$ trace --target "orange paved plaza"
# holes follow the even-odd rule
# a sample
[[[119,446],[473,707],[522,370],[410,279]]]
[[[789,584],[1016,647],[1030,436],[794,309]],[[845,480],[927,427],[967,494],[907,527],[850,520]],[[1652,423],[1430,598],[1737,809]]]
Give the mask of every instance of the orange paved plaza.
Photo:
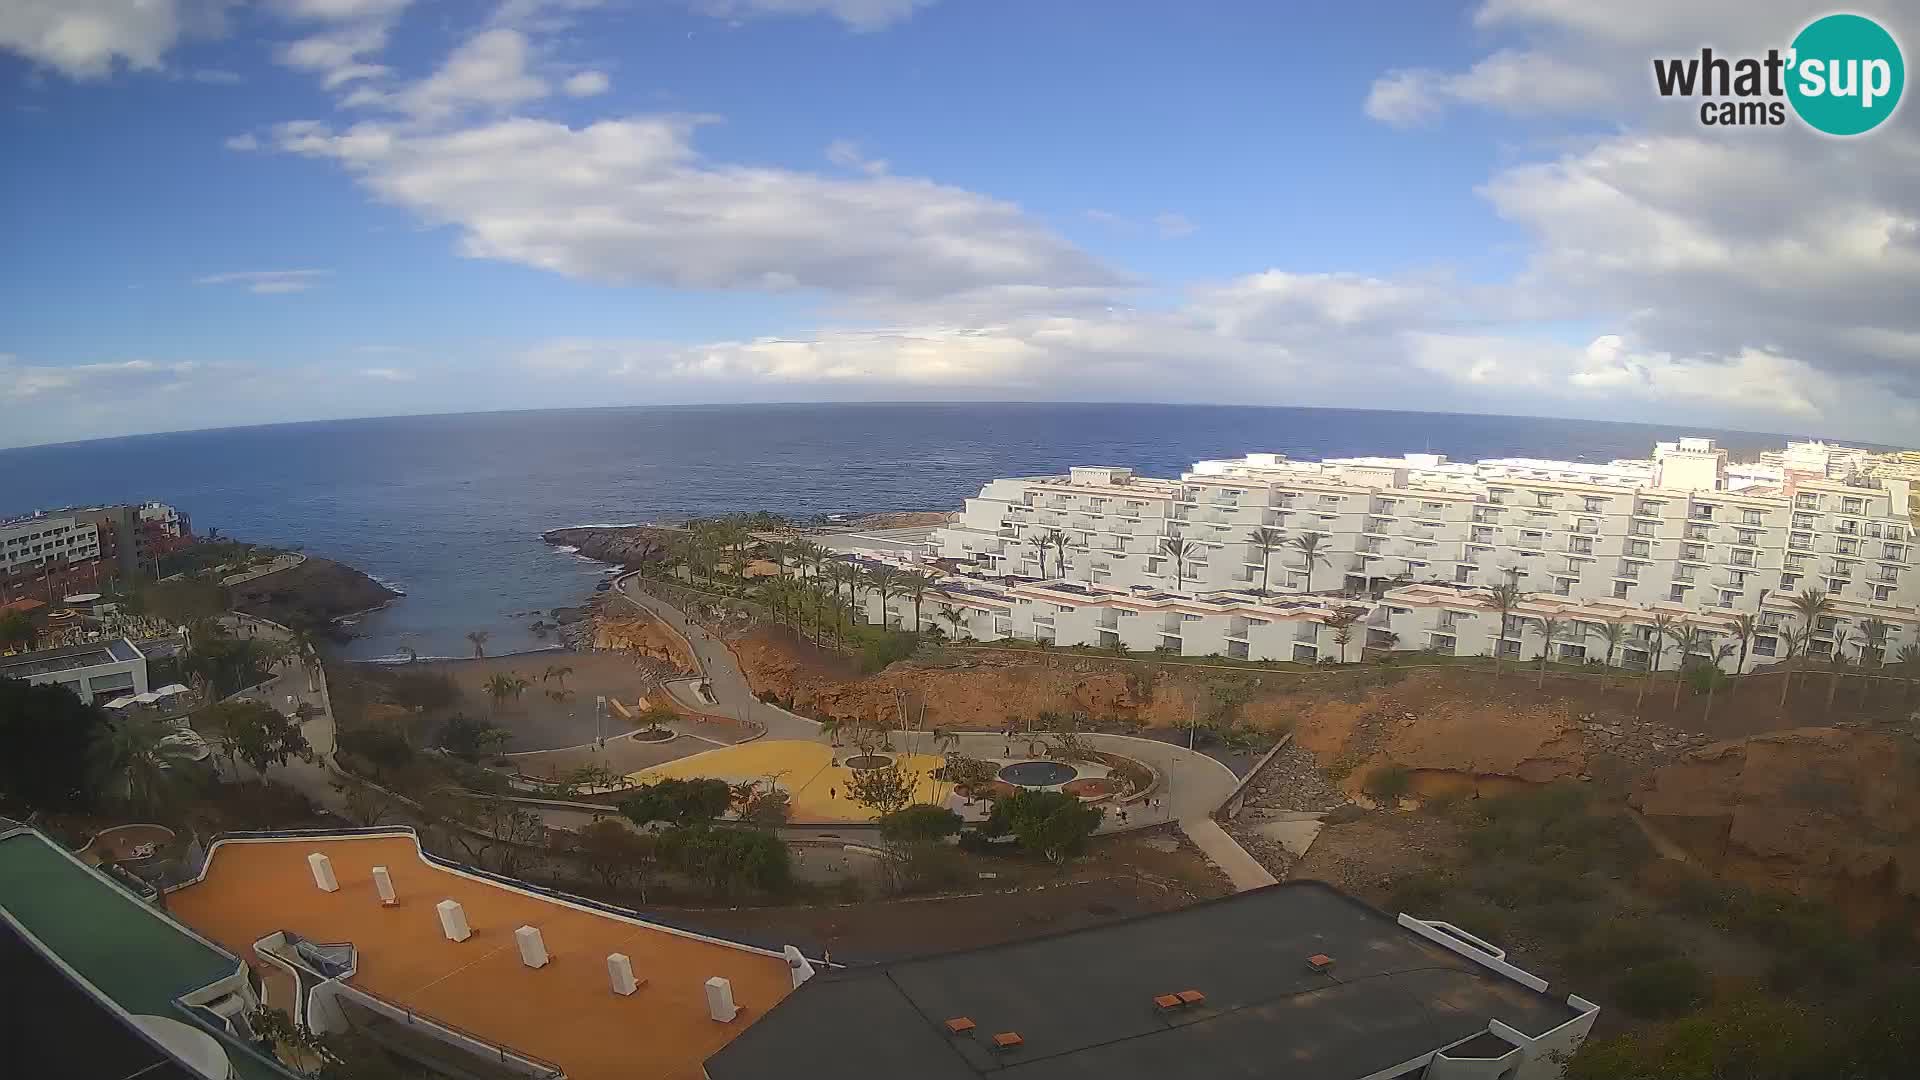
[[[282,929],[319,942],[352,942],[358,949],[358,970],[351,984],[522,1052],[558,1063],[573,1080],[643,1077],[700,1078],[704,1060],[790,993],[791,975],[783,958],[706,941],[552,901],[440,868],[423,860],[408,835],[225,843],[212,855],[205,880],[167,895],[167,906],[180,920],[254,964],[253,942]],[[730,979],[740,1016],[725,1025],[708,1018],[703,983],[714,974]],[[552,960],[538,970],[523,966],[512,934],[522,924],[539,927]],[[442,932],[434,905],[449,897],[462,903],[473,934],[466,942],[450,943]],[[610,991],[605,957],[614,951],[628,954],[642,987],[628,998]],[[306,858],[314,850],[329,856],[340,888],[328,894],[315,887]],[[401,904],[381,907],[369,871],[375,864],[388,867]]]

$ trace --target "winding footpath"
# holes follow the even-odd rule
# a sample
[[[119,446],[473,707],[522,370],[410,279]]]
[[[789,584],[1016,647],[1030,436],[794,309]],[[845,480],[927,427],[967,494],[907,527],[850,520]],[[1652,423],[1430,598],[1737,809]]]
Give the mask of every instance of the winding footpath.
[[[1107,734],[1089,734],[1083,737],[1094,748],[1131,757],[1159,771],[1160,785],[1149,800],[1124,807],[1124,823],[1114,810],[1110,825],[1128,829],[1175,821],[1192,843],[1230,879],[1237,892],[1277,883],[1275,878],[1212,819],[1211,814],[1231,795],[1240,778],[1212,757],[1167,742]],[[757,700],[731,649],[676,608],[636,587],[636,574],[617,578],[614,587],[626,601],[661,620],[688,643],[714,698],[712,704],[698,699],[690,681],[669,682],[665,689],[683,704],[700,711],[713,711],[765,725],[768,738],[823,741],[818,723]],[[958,748],[979,757],[1013,757],[1022,740],[997,733],[960,733]],[[897,731],[893,740],[909,745],[924,733]]]

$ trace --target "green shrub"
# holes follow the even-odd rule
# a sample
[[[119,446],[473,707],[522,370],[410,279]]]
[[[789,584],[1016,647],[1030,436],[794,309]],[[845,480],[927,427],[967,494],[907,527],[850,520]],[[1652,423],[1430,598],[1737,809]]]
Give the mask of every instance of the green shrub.
[[[1635,968],[1613,985],[1613,997],[1616,1005],[1637,1016],[1653,1019],[1671,1017],[1690,1011],[1706,1002],[1710,989],[1706,974],[1698,965],[1683,957],[1676,956],[1645,963]]]
[[[1388,907],[1395,912],[1402,912],[1421,917],[1436,909],[1455,886],[1450,876],[1443,872],[1428,870],[1403,876],[1394,882],[1389,896]]]
[[[1387,765],[1375,769],[1367,777],[1363,787],[1367,794],[1381,801],[1394,801],[1405,795],[1411,788],[1411,776],[1405,768],[1397,765]]]
[[[1511,938],[1512,915],[1474,896],[1456,893],[1444,899],[1434,915],[1424,916],[1449,923],[1477,937],[1495,944]]]
[[[359,757],[380,770],[389,770],[402,768],[414,761],[415,751],[405,738],[395,732],[375,728],[338,730],[335,741],[338,748]]]
[[[896,661],[903,660],[911,656],[917,647],[918,635],[909,632],[882,630],[861,647],[860,667],[864,674],[877,673]]]
[[[1607,920],[1591,927],[1579,943],[1569,951],[1569,958],[1576,966],[1595,971],[1612,971],[1632,968],[1676,955],[1674,947],[1662,934],[1640,923],[1622,920]]]

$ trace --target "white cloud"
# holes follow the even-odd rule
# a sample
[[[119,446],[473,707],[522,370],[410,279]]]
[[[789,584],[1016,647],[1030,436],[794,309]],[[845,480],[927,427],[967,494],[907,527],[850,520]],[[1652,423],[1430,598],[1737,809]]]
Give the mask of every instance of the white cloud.
[[[0,6],[0,50],[12,51],[74,79],[103,78],[120,66],[135,70],[161,70],[167,52],[186,35],[220,32],[224,13],[231,0],[9,0]]]
[[[258,150],[261,144],[256,136],[251,133],[243,133],[226,138],[223,143],[227,149],[239,152],[248,152]]]
[[[881,175],[843,180],[788,170],[707,164],[690,142],[698,117],[648,116],[576,127],[517,117],[429,135],[371,123],[336,132],[313,122],[284,125],[277,132],[281,149],[341,161],[383,200],[408,208],[428,222],[454,226],[465,255],[509,261],[600,282],[769,291],[820,290],[840,295],[930,298],[995,286],[1113,287],[1124,280],[1007,203],[928,181]]]
[[[364,377],[387,382],[411,382],[417,378],[417,373],[409,370],[386,367],[371,367],[360,369],[358,373]]]
[[[692,0],[695,7],[713,16],[723,18],[743,18],[751,16],[806,16],[821,15],[833,18],[857,31],[876,31],[908,18],[917,10],[931,5],[935,0]]]
[[[419,119],[440,120],[469,107],[505,108],[549,95],[550,89],[545,81],[527,71],[529,44],[525,35],[515,29],[500,28],[479,32],[456,48],[435,73],[393,95],[394,106]]]
[[[1423,69],[1393,71],[1375,80],[1364,107],[1372,118],[1402,127],[1427,121],[1449,105],[1470,104],[1517,114],[1569,112],[1606,106],[1615,102],[1616,90],[1613,81],[1598,73],[1542,53],[1501,50],[1457,75]]]
[[[365,22],[332,29],[290,42],[279,50],[277,58],[281,64],[292,68],[321,74],[324,88],[333,89],[352,81],[378,77],[389,72],[384,66],[364,61],[363,57],[379,53],[386,45],[388,30],[382,22]]]
[[[236,85],[241,83],[245,80],[239,73],[223,69],[197,69],[188,73],[186,77],[191,81],[211,85]]]
[[[858,142],[849,139],[839,138],[830,142],[826,150],[826,157],[830,162],[843,168],[852,169],[874,176],[882,175],[889,171],[890,163],[883,159],[868,158],[863,152]]]
[[[200,285],[240,285],[257,294],[278,294],[305,291],[318,283],[318,279],[330,275],[331,271],[319,269],[296,269],[289,270],[230,272],[207,275],[194,279],[194,283]]]
[[[563,89],[568,96],[579,98],[595,96],[607,92],[610,88],[610,78],[602,71],[590,70],[577,73],[564,80]]]

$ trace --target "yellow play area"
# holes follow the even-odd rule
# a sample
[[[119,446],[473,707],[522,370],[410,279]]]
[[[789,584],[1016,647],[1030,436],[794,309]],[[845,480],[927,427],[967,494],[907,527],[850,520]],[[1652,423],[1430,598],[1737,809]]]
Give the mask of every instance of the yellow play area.
[[[738,783],[771,778],[789,794],[793,821],[866,821],[876,816],[871,810],[847,799],[847,786],[851,773],[846,767],[832,764],[836,750],[824,744],[794,740],[763,740],[710,751],[658,765],[629,775],[636,784],[668,779],[712,778]],[[953,791],[950,785],[932,780],[932,773],[945,763],[941,755],[886,752],[916,780],[914,801],[942,804]],[[856,751],[843,748],[837,752],[843,757]]]

